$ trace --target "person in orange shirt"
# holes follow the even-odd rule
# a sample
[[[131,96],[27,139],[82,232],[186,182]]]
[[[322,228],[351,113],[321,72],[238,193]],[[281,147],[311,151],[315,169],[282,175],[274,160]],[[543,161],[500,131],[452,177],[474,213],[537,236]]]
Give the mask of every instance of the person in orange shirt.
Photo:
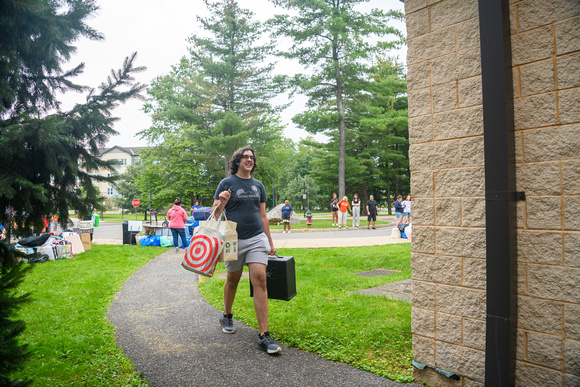
[[[339,229],[343,227],[348,228],[347,225],[347,218],[348,212],[346,211],[351,209],[351,208],[350,204],[346,195],[338,202],[339,212],[338,210],[339,220]]]

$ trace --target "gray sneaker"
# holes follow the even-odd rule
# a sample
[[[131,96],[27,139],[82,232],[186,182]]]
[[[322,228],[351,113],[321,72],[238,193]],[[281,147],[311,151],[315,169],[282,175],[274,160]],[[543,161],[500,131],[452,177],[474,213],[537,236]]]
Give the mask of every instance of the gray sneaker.
[[[234,326],[233,321],[232,314],[228,314],[230,315],[222,315],[219,320],[221,325],[223,333],[231,334],[236,333],[236,330]]]
[[[259,335],[258,346],[259,344],[260,349],[264,350],[265,351],[269,354],[276,354],[281,352],[282,350],[280,346],[278,344],[274,343],[270,336],[269,331],[265,332],[263,336]]]

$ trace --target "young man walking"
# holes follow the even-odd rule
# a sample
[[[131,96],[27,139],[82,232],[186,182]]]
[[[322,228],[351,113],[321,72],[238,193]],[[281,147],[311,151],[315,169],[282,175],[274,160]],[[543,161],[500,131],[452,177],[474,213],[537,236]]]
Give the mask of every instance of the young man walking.
[[[250,147],[244,147],[237,150],[230,159],[230,176],[221,181],[215,193],[213,207],[217,207],[216,212],[217,217],[225,209],[228,219],[237,222],[238,244],[238,260],[225,262],[227,276],[224,288],[224,312],[219,321],[223,332],[232,334],[236,332],[233,322],[232,309],[237,289],[243,270],[243,266],[247,265],[249,269],[250,280],[254,289],[254,296],[253,301],[259,328],[258,346],[269,354],[275,354],[281,352],[281,347],[271,339],[268,329],[268,303],[266,281],[266,268],[268,264],[268,255],[274,255],[276,251],[271,237],[265,204],[266,200],[266,193],[263,184],[252,177],[256,164],[256,155]]]

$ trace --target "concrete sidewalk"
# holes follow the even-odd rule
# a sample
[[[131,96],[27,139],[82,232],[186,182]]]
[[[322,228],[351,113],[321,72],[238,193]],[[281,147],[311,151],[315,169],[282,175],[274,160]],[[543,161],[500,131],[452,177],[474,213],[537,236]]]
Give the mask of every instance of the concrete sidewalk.
[[[335,247],[366,246],[399,243],[410,243],[410,239],[396,238],[391,238],[390,232],[393,227],[392,223],[387,225],[376,225],[376,230],[367,230],[365,226],[357,229],[351,227],[346,230],[340,230],[336,227],[332,228],[318,229],[296,229],[292,231],[292,238],[287,234],[282,234],[282,230],[271,230],[271,234],[276,248],[314,248]],[[92,243],[99,244],[103,244],[122,245],[122,238],[103,238],[95,237]],[[362,237],[345,237],[344,233],[359,232]],[[380,220],[395,221],[395,217],[384,217]],[[368,236],[361,233],[373,233],[373,236]]]
[[[257,348],[257,331],[236,321],[237,333],[228,335],[222,332],[218,322],[221,311],[208,304],[197,290],[198,276],[181,268],[182,253],[175,254],[172,250],[152,260],[128,279],[119,292],[108,313],[108,319],[116,328],[116,336],[119,347],[131,358],[136,370],[154,386],[215,386],[219,385],[240,386],[419,386],[415,384],[399,384],[344,364],[328,361],[308,352],[284,347],[280,356],[270,356]],[[247,296],[249,289],[239,288],[239,296]]]
[[[385,236],[367,237],[358,239],[340,238],[339,236],[330,238],[306,239],[277,239],[275,234],[273,234],[274,243],[276,248],[315,248],[338,247],[361,246],[367,246],[388,244],[401,243],[410,243],[410,239],[396,238],[392,238],[389,236]],[[122,245],[122,240],[120,239],[94,238],[92,243],[99,244]]]

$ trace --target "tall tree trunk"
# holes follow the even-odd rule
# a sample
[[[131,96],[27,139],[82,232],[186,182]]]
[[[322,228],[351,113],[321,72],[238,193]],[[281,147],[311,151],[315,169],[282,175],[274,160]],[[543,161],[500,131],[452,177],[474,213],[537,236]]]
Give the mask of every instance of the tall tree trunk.
[[[335,64],[336,93],[337,107],[340,116],[339,125],[339,152],[338,175],[338,183],[339,191],[338,195],[339,199],[345,196],[345,166],[346,144],[346,135],[345,112],[342,94],[342,79],[340,71],[340,67],[338,61],[338,54],[336,49],[333,49],[333,57]]]
[[[387,179],[387,199],[388,215],[392,215],[391,204],[390,184],[390,183]]]
[[[361,200],[361,215],[368,215],[366,212],[366,204],[369,199],[368,192],[365,185],[365,187],[362,190],[361,195],[359,195],[359,199]]]

